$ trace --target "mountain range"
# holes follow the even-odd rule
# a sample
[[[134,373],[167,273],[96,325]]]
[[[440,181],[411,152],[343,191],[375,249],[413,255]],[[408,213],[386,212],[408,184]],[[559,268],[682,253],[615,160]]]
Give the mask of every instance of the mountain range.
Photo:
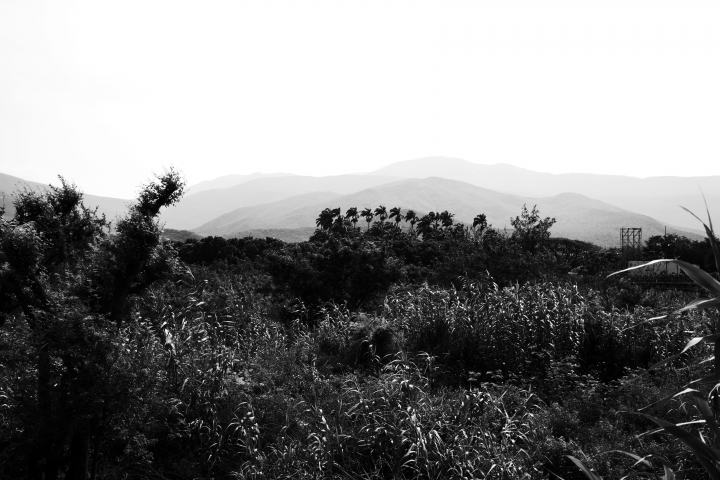
[[[314,177],[282,173],[239,175],[228,175],[189,186],[186,195],[177,205],[162,212],[161,219],[168,229],[191,230],[200,235],[245,236],[266,234],[291,241],[309,237],[315,226],[315,220],[323,208],[375,207],[382,205],[414,210],[418,213],[447,210],[455,214],[456,221],[471,222],[475,215],[483,212],[496,228],[510,228],[510,219],[518,215],[523,205],[536,205],[542,216],[556,217],[557,222],[552,229],[553,235],[589,241],[605,246],[619,246],[620,227],[641,227],[645,238],[666,231],[701,239],[700,223],[678,206],[683,205],[702,217],[706,215],[701,189],[711,206],[720,204],[720,176],[694,177],[637,177],[585,174],[553,174],[529,170],[506,164],[485,165],[447,157],[428,157],[415,160],[397,162],[372,172],[361,174]],[[127,200],[85,194],[86,205],[95,206],[110,219],[125,211]],[[0,192],[13,193],[21,184],[31,188],[48,188],[42,184],[0,174]],[[6,201],[7,215],[13,214],[11,202]]]
[[[388,208],[399,207],[405,212],[411,208],[421,215],[430,211],[448,210],[455,215],[455,220],[471,224],[476,214],[485,213],[489,222],[496,228],[511,228],[510,219],[520,214],[523,205],[527,205],[529,209],[536,205],[542,216],[556,217],[557,222],[552,229],[553,235],[588,241],[604,246],[615,246],[619,244],[620,228],[630,226],[643,228],[643,235],[647,236],[663,234],[666,226],[652,218],[628,211],[579,194],[567,193],[541,198],[525,197],[493,191],[462,182],[436,177],[421,179],[408,179],[394,182],[346,195],[339,195],[333,192],[319,192],[294,196],[282,200],[259,205],[240,208],[220,216],[192,230],[202,235],[237,236],[246,231],[274,228],[298,229],[314,227],[319,212],[326,207],[340,207],[343,211],[354,206],[361,208],[384,205]],[[699,233],[687,231],[670,226],[666,232],[682,234],[695,239],[703,238]],[[359,226],[365,225],[361,218]]]
[[[162,219],[170,228],[181,229],[194,229],[212,219],[241,207],[256,206],[302,194],[331,191],[340,195],[354,192],[399,180],[398,177],[363,175],[348,175],[317,177],[293,175],[295,176],[265,177],[252,180],[242,179],[241,183],[229,187],[206,190],[185,197],[176,205],[169,208],[162,213]],[[190,186],[190,191],[194,191],[194,186]],[[226,176],[221,179],[229,180]]]

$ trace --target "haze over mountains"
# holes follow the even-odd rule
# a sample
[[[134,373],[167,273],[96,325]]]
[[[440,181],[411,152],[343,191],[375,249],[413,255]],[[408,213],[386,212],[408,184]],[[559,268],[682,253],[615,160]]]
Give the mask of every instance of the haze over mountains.
[[[169,229],[191,230],[203,235],[243,236],[269,234],[293,241],[308,237],[313,230],[318,213],[326,207],[357,208],[384,206],[412,209],[419,213],[447,210],[454,214],[457,221],[471,222],[475,214],[484,213],[496,228],[510,227],[510,218],[518,215],[523,204],[537,205],[542,216],[557,217],[552,235],[590,241],[605,246],[618,246],[620,227],[641,227],[645,238],[665,231],[681,233],[694,238],[702,237],[701,224],[677,205],[684,205],[703,218],[706,211],[699,188],[704,191],[715,219],[720,225],[720,216],[714,206],[720,204],[720,176],[696,177],[653,177],[642,179],[636,177],[584,174],[552,174],[532,171],[505,164],[482,165],[455,158],[429,157],[420,159],[398,162],[370,173],[316,177],[280,173],[240,175],[229,175],[189,186],[188,192],[179,204],[163,212],[161,219]],[[85,194],[86,204],[99,206],[99,210],[111,219],[125,211],[127,200]],[[32,188],[44,188],[42,184],[0,174],[0,192],[14,192],[22,182]],[[12,203],[6,199],[7,215],[12,215]]]
[[[192,195],[207,190],[219,189],[231,187],[261,178],[283,177],[288,176],[294,176],[294,174],[277,172],[275,173],[266,174],[258,172],[254,172],[254,173],[246,175],[237,174],[227,175],[210,180],[197,183],[189,187],[186,192],[186,196]]]
[[[663,234],[665,226],[654,219],[615,207],[579,194],[567,193],[545,198],[533,198],[501,193],[462,182],[435,177],[423,179],[406,179],[343,196],[330,192],[299,195],[271,203],[237,209],[194,229],[198,233],[205,235],[235,236],[245,231],[282,227],[292,229],[314,227],[319,212],[326,207],[339,207],[344,211],[352,206],[374,208],[381,204],[389,208],[399,206],[405,212],[410,208],[421,214],[431,211],[447,210],[455,214],[455,220],[469,224],[478,213],[485,213],[495,228],[511,228],[509,219],[519,215],[523,205],[527,204],[531,208],[536,204],[542,216],[556,217],[557,222],[552,229],[553,235],[588,241],[604,246],[618,246],[620,227],[627,226],[641,227],[645,236]],[[670,227],[667,233],[680,233],[696,239],[703,238],[698,234]],[[362,218],[358,225],[366,226]]]
[[[701,193],[702,188],[710,205],[720,205],[720,176],[692,177],[649,177],[644,179],[630,176],[585,174],[581,173],[553,174],[534,171],[505,164],[486,165],[472,163],[462,159],[445,157],[428,157],[420,159],[397,162],[368,174],[410,178],[423,178],[434,176],[457,180],[497,191],[532,197],[545,197],[567,192],[579,193],[628,210],[651,216],[669,224],[695,229],[701,228],[701,224],[677,206],[683,205],[698,214],[706,212]],[[715,218],[720,219],[720,209],[715,209]]]
[[[186,229],[193,229],[214,218],[242,207],[259,205],[284,199],[297,195],[319,192],[332,192],[339,195],[351,193],[399,180],[397,177],[362,175],[347,175],[320,177],[295,176],[268,177],[247,181],[243,178],[241,183],[230,187],[203,191],[183,198],[179,204],[168,209],[161,216],[169,228]]]

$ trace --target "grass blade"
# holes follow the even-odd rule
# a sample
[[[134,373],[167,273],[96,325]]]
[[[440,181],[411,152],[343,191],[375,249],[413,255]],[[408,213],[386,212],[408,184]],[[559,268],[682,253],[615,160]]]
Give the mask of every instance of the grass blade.
[[[652,421],[679,440],[689,448],[703,466],[711,478],[715,480],[720,480],[720,470],[718,467],[718,456],[711,448],[700,440],[681,428],[674,424],[666,421],[646,414],[641,414]]]
[[[697,408],[701,415],[705,420],[713,436],[716,446],[720,441],[720,429],[714,415],[711,410],[708,402],[701,392],[693,392],[693,399]]]
[[[658,259],[649,262],[612,273],[608,277],[621,273],[627,272],[643,268],[649,265],[661,263],[671,263],[680,267],[686,275],[687,275],[698,285],[716,295],[720,295],[720,282],[698,267],[685,261],[672,259]]]
[[[714,342],[720,334],[714,334],[703,337],[696,337],[690,340],[683,349],[680,353],[671,356],[649,367],[648,370],[653,370],[658,368],[678,358],[688,350],[694,346],[704,341]]]
[[[653,403],[639,409],[640,412],[645,411],[650,411],[656,408],[660,408],[664,406],[672,400],[677,397],[688,393],[697,392],[697,390],[691,388],[687,388],[683,390],[674,394],[669,395]]]
[[[568,455],[567,457],[579,468],[583,471],[588,478],[592,480],[602,480],[602,478],[596,473],[590,470],[583,462],[572,456]]]
[[[681,308],[671,313],[676,314],[693,309],[700,309],[711,308],[720,306],[720,297],[716,297],[711,299],[707,298],[700,298],[693,301]]]
[[[700,218],[687,208],[680,206],[685,210],[702,223],[705,230],[708,238],[711,244],[712,249],[715,257],[717,271],[720,272],[720,247],[718,243],[714,234],[714,230],[709,212],[709,210],[706,199],[704,195],[701,190],[706,208],[707,215],[710,226],[706,225]]]

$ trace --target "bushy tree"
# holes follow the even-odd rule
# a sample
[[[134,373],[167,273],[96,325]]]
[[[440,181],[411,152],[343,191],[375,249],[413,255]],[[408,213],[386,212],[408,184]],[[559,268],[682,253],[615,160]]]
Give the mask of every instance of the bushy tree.
[[[699,266],[704,270],[709,271],[716,271],[711,243],[706,237],[703,241],[692,240],[682,235],[672,234],[651,236],[646,242],[643,252],[643,257],[645,260],[666,259],[680,259]]]
[[[510,220],[514,230],[511,236],[524,250],[533,254],[537,252],[544,243],[550,236],[549,230],[556,221],[554,218],[547,217],[542,219],[535,205],[529,213],[525,204],[520,215]]]
[[[133,382],[133,371],[121,379],[112,376],[121,350],[119,334],[128,315],[130,300],[172,269],[175,252],[160,241],[161,227],[156,218],[161,208],[177,202],[182,195],[184,183],[177,171],[170,170],[143,187],[125,217],[118,220],[111,235],[108,221],[83,205],[81,191],[60,177],[61,185],[42,192],[26,190],[18,194],[14,202],[15,214],[11,220],[0,219],[0,292],[2,315],[12,315],[14,320],[8,328],[27,328],[26,344],[12,346],[30,357],[33,363],[22,373],[21,383],[35,386],[30,390],[16,391],[12,401],[21,406],[22,424],[11,440],[16,449],[2,453],[16,465],[24,458],[26,467],[17,467],[13,474],[24,474],[27,478],[51,480],[63,475],[67,479],[85,479],[90,471],[89,452],[93,436],[97,439],[103,422],[114,409],[126,408],[129,392],[125,381]]]

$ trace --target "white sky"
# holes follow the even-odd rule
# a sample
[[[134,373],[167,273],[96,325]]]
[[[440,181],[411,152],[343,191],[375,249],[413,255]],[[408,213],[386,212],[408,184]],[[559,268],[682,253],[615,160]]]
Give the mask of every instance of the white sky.
[[[720,175],[720,2],[610,1],[448,2],[350,1],[127,1],[47,2],[0,0],[0,172],[47,183],[62,173],[89,193],[128,198],[151,173],[171,164],[183,171],[190,184],[227,174],[277,171],[321,175],[369,171],[396,161],[435,155],[455,156],[479,163],[503,162],[542,171],[607,173],[637,175]]]

